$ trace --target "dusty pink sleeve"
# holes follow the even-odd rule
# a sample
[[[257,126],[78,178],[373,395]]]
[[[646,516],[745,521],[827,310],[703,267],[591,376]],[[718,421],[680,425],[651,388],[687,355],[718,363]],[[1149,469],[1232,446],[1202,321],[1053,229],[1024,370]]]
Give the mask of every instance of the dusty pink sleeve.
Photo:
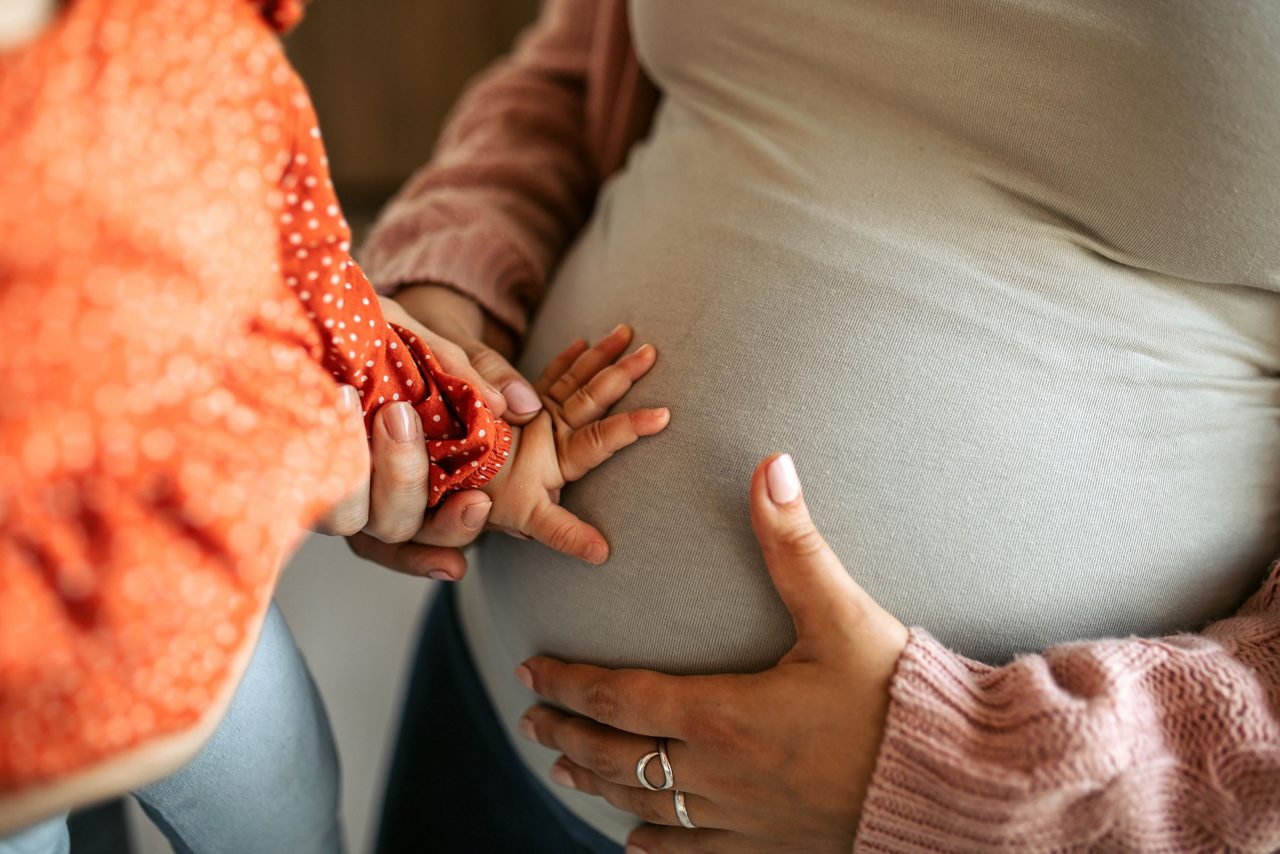
[[[523,35],[514,52],[484,73],[470,86],[450,116],[432,161],[409,181],[384,212],[364,248],[362,260],[371,280],[383,294],[412,281],[432,281],[450,285],[476,298],[491,314],[518,332],[524,331],[528,313],[541,294],[548,273],[586,218],[600,181],[587,141],[586,88],[599,6],[596,0],[548,0],[537,22]]]
[[[1280,569],[1277,565],[1262,588],[1234,616],[1209,626],[1203,633],[1150,640],[1136,638],[1066,644],[995,669],[951,653],[923,631],[914,629],[893,681],[887,730],[859,830],[858,851],[1056,850],[1280,851]]]

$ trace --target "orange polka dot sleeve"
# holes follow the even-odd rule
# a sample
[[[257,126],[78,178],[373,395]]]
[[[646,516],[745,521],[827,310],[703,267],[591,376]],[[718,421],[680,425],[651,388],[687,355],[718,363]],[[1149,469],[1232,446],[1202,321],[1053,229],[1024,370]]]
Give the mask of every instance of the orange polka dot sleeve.
[[[452,489],[482,483],[503,463],[511,434],[467,385],[443,373],[422,340],[386,324],[368,284],[349,256],[350,233],[338,210],[310,103],[263,17],[280,26],[297,14],[298,3],[233,0],[70,0],[38,39],[0,54],[0,514],[0,796],[64,779],[193,727],[204,718],[255,639],[282,564],[308,522],[365,477],[362,443],[336,416],[336,378],[361,390],[366,418],[387,401],[408,400],[422,416],[429,440],[433,502]]]
[[[302,84],[294,79],[287,100],[296,117],[292,154],[281,182],[281,193],[273,198],[279,205],[283,278],[322,337],[323,364],[339,382],[351,384],[359,391],[368,423],[380,406],[402,400],[413,404],[423,424],[430,461],[429,505],[434,506],[450,491],[481,486],[497,474],[509,453],[512,432],[505,422],[493,416],[474,387],[445,373],[424,342],[416,335],[383,319],[373,289],[350,255],[350,232],[334,193],[318,124]]]

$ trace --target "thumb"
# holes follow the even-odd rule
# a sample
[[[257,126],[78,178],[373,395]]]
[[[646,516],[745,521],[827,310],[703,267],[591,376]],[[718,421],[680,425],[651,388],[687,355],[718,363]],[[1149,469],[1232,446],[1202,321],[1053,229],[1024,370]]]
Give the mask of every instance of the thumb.
[[[866,632],[874,630],[877,616],[889,617],[850,576],[814,524],[806,507],[793,461],[787,453],[767,457],[756,469],[751,483],[750,504],[752,524],[774,586],[794,619],[798,645],[857,639]]]

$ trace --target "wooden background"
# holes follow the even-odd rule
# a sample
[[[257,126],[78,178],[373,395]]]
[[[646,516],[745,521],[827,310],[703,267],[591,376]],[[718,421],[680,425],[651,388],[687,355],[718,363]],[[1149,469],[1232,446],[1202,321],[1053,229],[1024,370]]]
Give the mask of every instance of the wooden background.
[[[538,0],[318,0],[312,3],[304,21],[287,39],[288,52],[313,94],[339,194],[353,215],[377,206],[428,158],[443,119],[466,81],[495,57],[508,51],[516,34],[535,16]]]

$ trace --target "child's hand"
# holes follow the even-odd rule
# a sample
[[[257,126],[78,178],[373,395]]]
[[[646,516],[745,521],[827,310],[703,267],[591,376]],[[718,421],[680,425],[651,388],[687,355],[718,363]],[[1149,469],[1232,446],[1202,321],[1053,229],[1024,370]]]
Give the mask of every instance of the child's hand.
[[[511,458],[499,474],[483,489],[494,501],[489,519],[490,526],[531,537],[559,551],[599,565],[608,558],[608,544],[601,533],[559,505],[560,490],[566,482],[575,481],[642,436],[657,434],[667,426],[670,411],[664,408],[638,410],[604,416],[654,364],[657,351],[649,344],[620,359],[633,334],[622,324],[592,349],[580,338],[553,360],[535,385],[544,405],[543,411],[523,427],[513,427]]]

